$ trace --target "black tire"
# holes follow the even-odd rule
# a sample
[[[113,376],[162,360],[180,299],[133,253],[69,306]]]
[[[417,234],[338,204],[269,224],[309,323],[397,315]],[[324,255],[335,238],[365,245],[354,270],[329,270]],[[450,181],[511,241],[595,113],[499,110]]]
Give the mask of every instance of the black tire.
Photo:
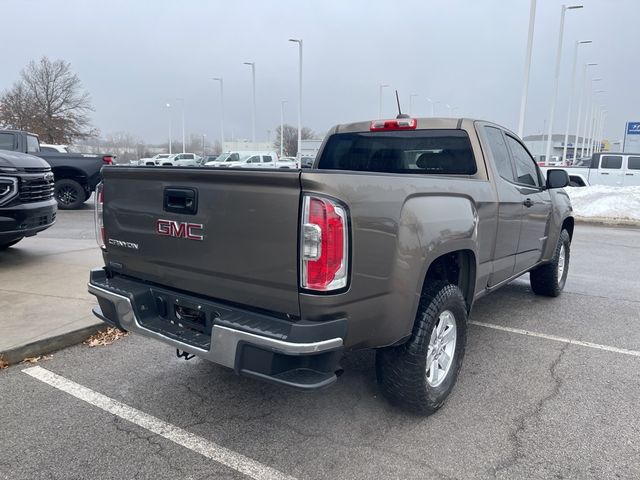
[[[551,262],[540,266],[530,272],[530,284],[533,291],[538,295],[553,297],[559,296],[565,286],[570,262],[570,236],[567,230],[562,230]],[[561,276],[559,268],[561,252],[564,246],[564,260]]]
[[[444,403],[454,386],[463,360],[466,342],[467,316],[466,303],[461,291],[457,286],[438,281],[426,288],[422,295],[411,337],[407,342],[399,346],[378,350],[376,358],[376,368],[379,382],[384,393],[392,402],[406,409],[422,415],[430,415],[440,408]],[[433,386],[428,378],[427,358],[430,353],[430,339],[441,317],[447,311],[453,315],[456,327],[455,335],[456,341],[450,366],[439,384]]]
[[[0,243],[0,251],[3,250],[7,249],[12,246],[16,244],[24,238],[25,237],[20,237],[20,238],[12,240],[8,242]]]
[[[85,190],[81,184],[74,180],[70,179],[60,179],[55,182],[55,197],[58,204],[58,208],[62,210],[68,210],[79,209],[86,200],[85,195]]]

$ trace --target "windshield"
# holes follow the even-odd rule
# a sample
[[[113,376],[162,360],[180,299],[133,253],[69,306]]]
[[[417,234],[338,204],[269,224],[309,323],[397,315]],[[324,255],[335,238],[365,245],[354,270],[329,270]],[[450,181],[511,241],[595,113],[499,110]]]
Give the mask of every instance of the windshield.
[[[215,161],[222,162],[235,162],[242,161],[247,159],[249,155],[245,154],[241,155],[237,153],[225,153],[227,154],[223,154]]]

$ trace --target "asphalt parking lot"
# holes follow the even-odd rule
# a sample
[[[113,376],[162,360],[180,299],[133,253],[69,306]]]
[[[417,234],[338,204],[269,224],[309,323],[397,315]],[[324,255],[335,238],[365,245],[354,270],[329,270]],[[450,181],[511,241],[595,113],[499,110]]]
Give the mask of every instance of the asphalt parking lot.
[[[380,395],[376,383],[372,352],[350,353],[343,362],[345,372],[334,386],[316,393],[301,393],[233,375],[231,371],[198,359],[183,361],[168,346],[136,336],[126,337],[109,346],[93,348],[81,345],[58,352],[38,365],[16,365],[0,372],[0,479],[132,478],[179,479],[240,478],[400,478],[404,479],[475,478],[621,478],[640,479],[640,275],[640,229],[608,228],[581,224],[576,227],[569,276],[563,296],[553,300],[532,294],[525,277],[478,302],[472,314],[466,357],[457,386],[445,406],[430,418],[417,417],[391,407]],[[93,215],[89,203],[83,211],[60,212],[57,225],[23,246],[44,245],[47,239],[92,239]]]

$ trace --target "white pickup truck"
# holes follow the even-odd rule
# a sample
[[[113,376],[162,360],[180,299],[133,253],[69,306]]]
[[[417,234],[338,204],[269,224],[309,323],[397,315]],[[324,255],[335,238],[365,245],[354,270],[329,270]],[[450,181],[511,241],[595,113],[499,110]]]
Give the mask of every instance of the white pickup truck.
[[[626,186],[640,186],[640,154],[600,152],[594,154],[591,158],[582,161],[583,165],[579,164],[575,166],[565,167],[553,167],[554,170],[560,168],[567,171],[570,181],[570,186],[579,187],[593,185]],[[540,169],[546,173],[547,168],[543,167]]]
[[[232,151],[221,154],[215,161],[204,164],[209,167],[222,168],[289,168],[287,164],[280,165],[278,157],[275,152],[259,151]]]

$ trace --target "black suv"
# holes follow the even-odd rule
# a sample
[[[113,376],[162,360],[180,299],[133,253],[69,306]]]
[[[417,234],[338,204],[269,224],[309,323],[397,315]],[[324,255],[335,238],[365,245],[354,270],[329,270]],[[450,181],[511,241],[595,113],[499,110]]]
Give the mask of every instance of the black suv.
[[[42,159],[31,155],[15,152],[0,150],[0,250],[10,247],[25,237],[33,235],[51,226],[55,221],[57,208],[57,204],[54,198],[54,176],[48,163]]]

